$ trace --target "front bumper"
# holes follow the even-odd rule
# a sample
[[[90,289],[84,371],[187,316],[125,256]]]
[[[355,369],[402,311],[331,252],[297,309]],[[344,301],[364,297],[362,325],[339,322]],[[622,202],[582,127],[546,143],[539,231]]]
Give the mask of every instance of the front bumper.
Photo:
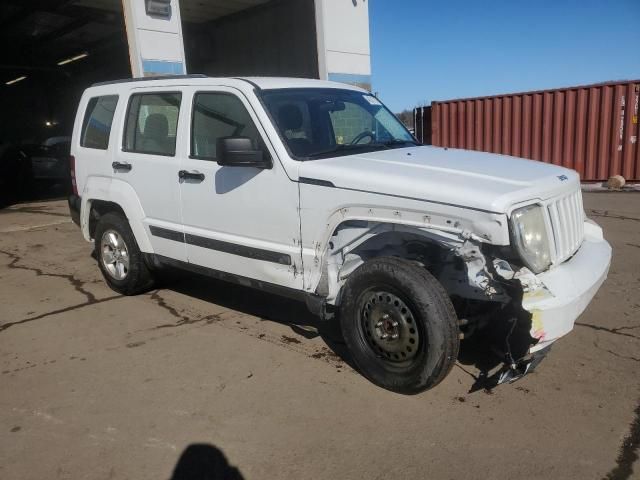
[[[577,318],[581,315],[607,277],[612,255],[612,250],[609,244],[603,237],[601,227],[588,220],[584,226],[585,237],[582,245],[574,256],[562,264],[537,276],[544,286],[523,294],[522,307],[532,314],[532,326],[530,335],[539,341],[530,348],[530,353],[540,351],[571,331]]]

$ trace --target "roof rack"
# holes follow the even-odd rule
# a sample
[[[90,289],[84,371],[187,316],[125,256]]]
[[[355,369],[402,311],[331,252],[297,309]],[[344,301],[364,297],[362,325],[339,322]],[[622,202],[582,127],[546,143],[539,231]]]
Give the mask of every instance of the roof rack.
[[[115,84],[132,82],[136,82],[157,80],[178,79],[201,78],[207,78],[208,76],[204,74],[185,74],[183,75],[171,75],[157,76],[141,77],[122,79],[114,80],[110,81],[98,82],[91,85],[92,87]]]

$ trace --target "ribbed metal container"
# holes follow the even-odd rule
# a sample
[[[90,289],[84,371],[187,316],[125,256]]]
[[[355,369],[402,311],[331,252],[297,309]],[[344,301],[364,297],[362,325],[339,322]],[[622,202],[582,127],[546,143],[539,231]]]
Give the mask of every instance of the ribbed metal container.
[[[636,80],[485,97],[432,102],[431,106],[417,108],[414,112],[417,138],[424,143],[446,147],[485,151],[532,159],[564,166],[579,171],[582,181],[603,181],[614,175],[623,175],[627,181],[640,181],[640,135],[638,115],[640,91],[640,80]]]

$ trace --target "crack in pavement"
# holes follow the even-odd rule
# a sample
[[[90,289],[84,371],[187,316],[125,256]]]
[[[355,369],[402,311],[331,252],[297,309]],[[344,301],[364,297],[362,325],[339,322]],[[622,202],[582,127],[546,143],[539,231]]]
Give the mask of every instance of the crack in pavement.
[[[606,210],[602,211],[596,210],[590,210],[588,215],[599,217],[603,217],[621,220],[627,220],[636,221],[640,222],[640,218],[634,217],[630,217],[623,215],[612,214]]]
[[[117,295],[101,299],[97,299],[94,294],[85,289],[84,286],[87,282],[83,282],[72,274],[66,274],[48,273],[37,267],[30,267],[18,264],[23,258],[16,253],[0,250],[0,252],[10,258],[11,262],[7,265],[9,269],[15,269],[29,271],[34,273],[38,276],[57,278],[61,278],[69,282],[73,289],[86,297],[86,301],[81,303],[41,314],[34,317],[30,317],[0,325],[0,333],[13,326],[33,322],[51,316],[72,311],[80,308],[113,300],[123,296]]]
[[[634,419],[631,424],[628,435],[625,437],[619,450],[619,454],[616,460],[616,465],[602,480],[626,480],[630,479],[633,472],[633,465],[638,459],[638,449],[640,446],[640,401],[634,412],[635,414]],[[594,347],[600,350],[622,359],[640,362],[640,358],[623,355],[608,349],[603,348],[595,340],[593,343]]]
[[[627,356],[619,354],[611,350],[605,349],[601,349],[619,358],[623,359],[632,360],[630,361],[640,362],[640,358],[631,356]]]
[[[22,226],[17,226],[1,229],[0,228],[0,233],[6,233],[27,232],[42,229],[53,226],[60,225],[70,224],[71,222],[69,219],[64,221],[57,221],[55,222],[36,225]]]
[[[633,473],[633,464],[639,459],[638,450],[640,446],[640,401],[634,412],[634,419],[631,424],[628,435],[624,439],[620,448],[619,454],[616,460],[616,466],[605,476],[603,480],[625,480],[630,479]]]
[[[632,356],[628,356],[620,354],[611,350],[601,347],[597,341],[596,339],[593,343],[594,347],[602,351],[610,354],[618,358],[634,361],[636,362],[640,362],[640,358]]]
[[[18,213],[27,213],[47,215],[63,217],[70,218],[69,213],[62,213],[54,212],[36,207],[23,207],[21,208],[11,208],[4,211],[3,214],[8,214],[17,212]]]
[[[48,273],[39,268],[26,266],[22,265],[18,265],[18,262],[22,261],[22,257],[15,253],[3,250],[0,250],[1,253],[9,257],[12,261],[6,266],[10,269],[16,269],[34,272],[37,276],[41,276],[65,279],[73,286],[75,290],[83,295],[87,298],[87,302],[94,302],[97,300],[94,294],[84,288],[85,282],[77,278],[72,274],[68,274]]]
[[[630,330],[639,329],[640,327],[640,325],[627,325],[629,326],[624,326],[615,328],[615,330]]]
[[[114,295],[116,296],[107,297],[99,300],[89,301],[52,311],[44,313],[34,317],[30,317],[17,321],[5,323],[0,326],[0,333],[13,326],[33,322],[51,316],[76,310],[88,306],[95,305],[123,297],[120,295]]]
[[[150,297],[156,304],[158,306],[169,312],[173,317],[178,319],[177,323],[160,325],[153,328],[155,330],[159,329],[172,328],[204,322],[205,323],[210,324],[220,320],[220,316],[216,314],[208,315],[198,318],[190,318],[189,316],[180,314],[176,308],[168,304],[164,298],[159,294],[159,290],[157,290],[151,294]]]
[[[155,304],[170,313],[173,317],[177,319],[177,323],[158,325],[150,330],[156,330],[180,327],[180,326],[198,324],[203,323],[207,325],[215,324],[228,329],[239,332],[259,340],[273,344],[317,360],[321,360],[337,368],[345,368],[348,366],[343,359],[329,348],[324,346],[311,352],[305,347],[300,340],[296,339],[292,343],[291,338],[284,335],[273,335],[265,333],[257,333],[251,332],[245,327],[230,326],[225,324],[224,320],[231,320],[236,317],[222,318],[222,314],[215,314],[192,318],[179,312],[174,306],[168,304],[160,294],[158,289],[151,294],[149,298],[153,300]]]
[[[613,334],[632,338],[640,340],[640,337],[629,333],[622,332],[621,330],[629,329],[638,327],[634,326],[632,327],[626,326],[614,328],[608,328],[596,325],[579,322],[575,322],[575,325],[584,327],[592,329],[598,331],[602,331]]]

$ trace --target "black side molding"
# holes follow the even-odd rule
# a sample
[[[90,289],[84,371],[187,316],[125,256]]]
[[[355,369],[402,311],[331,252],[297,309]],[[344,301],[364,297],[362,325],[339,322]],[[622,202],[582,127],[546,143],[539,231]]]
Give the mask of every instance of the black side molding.
[[[290,255],[262,249],[240,245],[232,243],[189,234],[185,234],[185,243],[222,252],[249,258],[256,260],[260,260],[283,265],[291,265],[292,261]]]
[[[335,188],[335,186],[332,182],[325,180],[318,179],[306,177],[299,177],[299,183],[307,184],[312,185],[327,187],[331,188]]]
[[[184,233],[160,227],[154,226],[152,224],[149,228],[152,235],[158,237],[179,242],[185,242],[185,237]]]
[[[189,234],[151,225],[149,228],[152,235],[158,237],[174,241],[181,242],[213,250],[249,258],[284,265],[292,265],[292,260],[290,255],[278,252],[246,246],[195,235]]]

